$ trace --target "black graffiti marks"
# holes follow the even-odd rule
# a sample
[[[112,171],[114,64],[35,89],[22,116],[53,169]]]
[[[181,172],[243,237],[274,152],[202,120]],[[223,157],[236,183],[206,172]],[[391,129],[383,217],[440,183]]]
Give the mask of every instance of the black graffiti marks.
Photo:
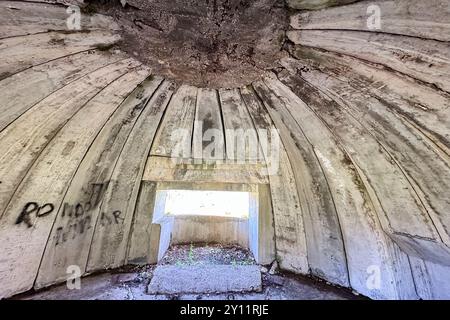
[[[79,217],[84,216],[85,211],[90,211],[99,205],[109,184],[109,181],[105,183],[95,183],[91,184],[85,193],[87,200],[83,206],[81,203],[77,204],[74,207],[65,202],[62,214],[63,219],[66,215],[72,218],[73,208],[75,217]],[[30,229],[34,224],[32,217],[39,218],[44,217],[52,213],[55,209],[55,205],[52,203],[47,203],[41,206],[38,202],[27,202],[24,206],[16,220],[15,224],[18,225],[24,223]],[[82,225],[86,222],[82,221]]]
[[[99,183],[91,184],[88,189],[84,189],[82,198],[86,201],[81,201],[75,204],[64,202],[61,214],[62,221],[62,225],[56,229],[55,238],[55,246],[57,246],[68,241],[84,235],[86,231],[94,227],[96,217],[98,216],[94,214],[101,206],[106,191],[109,185],[109,182]],[[101,226],[110,225],[114,223],[118,224],[124,222],[120,211],[115,211],[110,214],[104,212],[100,212],[99,222]]]
[[[93,208],[89,201],[84,205],[80,203],[74,205],[64,202],[61,214],[62,222],[63,226],[59,226],[56,230],[55,236],[55,246],[56,246],[69,240],[73,240],[79,236],[84,234],[88,230],[92,228],[91,223],[92,218],[89,211]]]
[[[70,239],[73,240],[78,236],[84,234],[84,232],[92,228],[91,223],[91,216],[87,214],[87,216],[80,218],[76,220],[72,223],[68,223],[64,226],[61,226],[56,229],[55,240],[55,247],[62,243],[64,243]]]
[[[54,210],[54,204],[50,203],[45,204],[41,206],[38,203],[34,202],[30,202],[26,203],[21,212],[16,220],[15,225],[23,223],[25,223],[29,229],[33,226],[32,217],[33,215],[37,218],[43,217],[48,215],[52,213]]]
[[[55,247],[69,240],[75,239],[79,236],[87,234],[86,231],[92,228],[96,225],[96,219],[98,219],[98,226],[104,227],[123,224],[125,219],[122,215],[122,212],[118,210],[104,211],[100,209],[102,205],[105,193],[109,185],[109,181],[104,183],[98,183],[90,184],[88,188],[84,188],[79,196],[80,201],[74,203],[64,202],[60,210],[60,218],[56,224],[56,229],[54,233],[55,241]],[[47,203],[42,205],[35,201],[26,203],[15,222],[16,225],[24,224],[29,228],[33,227],[38,219],[49,215],[55,211],[55,204],[51,203]],[[98,212],[98,214],[92,214]]]
[[[107,226],[113,224],[121,224],[123,223],[125,219],[122,216],[122,215],[121,211],[113,211],[111,215],[107,213],[103,212],[101,213],[100,218],[100,224],[102,227]]]
[[[70,205],[65,202],[62,214],[66,221],[65,226],[61,226],[56,229],[55,240],[55,247],[70,240],[73,240],[82,235],[88,230],[92,228],[92,220],[90,210],[86,210],[93,207],[88,206],[85,208],[82,204]],[[122,224],[125,219],[122,216],[122,212],[117,210],[110,213],[104,212],[100,212],[99,223],[102,227],[115,224]]]

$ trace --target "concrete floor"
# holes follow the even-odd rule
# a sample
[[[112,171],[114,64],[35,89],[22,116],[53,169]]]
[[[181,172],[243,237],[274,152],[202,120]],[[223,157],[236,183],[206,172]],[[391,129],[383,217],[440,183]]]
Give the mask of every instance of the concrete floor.
[[[81,289],[69,290],[65,284],[53,287],[37,292],[30,292],[14,297],[14,299],[27,300],[173,300],[177,299],[182,300],[344,300],[361,299],[361,296],[356,296],[346,289],[337,288],[309,278],[277,272],[272,275],[268,267],[261,267],[262,291],[258,292],[234,292],[206,294],[183,294],[161,295],[148,294],[148,286],[152,278],[156,265],[139,267],[130,266],[100,274],[92,275],[81,279]],[[178,246],[170,250],[160,264],[164,266],[171,265],[174,267],[201,266],[209,265],[213,266],[222,265],[254,265],[252,258],[247,251],[238,248],[222,247],[200,247],[194,248],[187,246]]]
[[[241,293],[205,294],[159,295],[151,295],[147,294],[147,286],[151,272],[151,268],[146,271],[138,272],[115,273],[113,272],[90,276],[82,279],[80,290],[68,290],[65,284],[57,286],[35,293],[28,293],[14,297],[14,299],[25,300],[177,300],[175,299],[184,300],[348,300],[361,299],[361,296],[355,296],[347,290],[333,287],[307,278],[294,277],[289,275],[263,275],[263,292]]]

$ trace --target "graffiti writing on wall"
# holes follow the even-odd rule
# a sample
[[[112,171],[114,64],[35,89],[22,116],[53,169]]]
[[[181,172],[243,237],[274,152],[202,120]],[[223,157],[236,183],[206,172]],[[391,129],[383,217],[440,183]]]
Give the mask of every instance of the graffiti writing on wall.
[[[57,227],[55,237],[55,246],[65,242],[70,239],[75,239],[79,235],[83,235],[85,231],[86,231],[92,228],[91,221],[92,220],[91,215],[89,211],[93,208],[91,205],[87,206],[83,206],[83,204],[79,203],[72,205],[68,203],[64,203],[63,208],[61,215],[63,226]]]
[[[93,228],[91,214],[90,210],[85,210],[81,204],[78,204],[74,206],[65,203],[65,208],[63,211],[63,216],[65,216],[67,221],[64,226],[61,226],[57,228],[55,236],[55,246],[77,238],[79,236],[84,234],[89,229]],[[121,211],[116,210],[111,213],[101,212],[99,216],[99,225],[102,227],[109,225],[123,223],[124,219]]]
[[[41,206],[36,202],[30,202],[26,203],[21,212],[16,220],[15,224],[18,224],[25,223],[27,226],[29,228],[33,226],[32,220],[32,216],[34,216],[38,218],[46,216],[50,214],[54,211],[54,204],[50,203],[47,203]]]
[[[125,219],[122,215],[122,211],[114,210],[110,212],[106,212],[102,211],[93,218],[93,214],[97,212],[101,206],[104,196],[110,182],[98,184],[91,184],[87,190],[83,192],[81,198],[87,199],[73,204],[66,202],[62,203],[60,218],[57,222],[54,234],[55,240],[55,246],[78,237],[78,236],[86,234],[86,231],[92,228],[96,225],[96,219],[98,219],[97,225],[101,227],[123,224]],[[55,211],[55,204],[51,203],[46,203],[42,205],[37,202],[27,202],[24,206],[16,220],[15,224],[19,225],[23,223],[29,228],[33,227],[38,219],[48,216]]]
[[[101,206],[104,196],[109,184],[109,183],[96,184],[92,184],[88,191],[84,193],[86,201],[82,201],[75,204],[64,203],[63,209],[61,215],[63,222],[56,230],[55,239],[55,247],[70,240],[73,240],[80,236],[85,235],[87,231],[95,227],[96,212]],[[124,219],[121,216],[121,211],[113,211],[112,213],[102,212],[99,213],[98,220],[99,218],[98,225],[103,227],[103,226],[122,223]]]

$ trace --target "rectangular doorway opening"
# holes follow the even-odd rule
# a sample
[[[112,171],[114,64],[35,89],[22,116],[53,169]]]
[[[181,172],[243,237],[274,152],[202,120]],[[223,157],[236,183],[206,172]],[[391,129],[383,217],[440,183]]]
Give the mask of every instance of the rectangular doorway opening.
[[[170,245],[203,244],[235,245],[251,251],[257,257],[254,252],[257,247],[258,231],[258,192],[255,186],[236,185],[228,186],[224,185],[224,189],[216,188],[190,189],[186,186],[181,188],[166,185],[162,188],[157,189],[152,223],[160,225],[160,236],[158,260],[162,257]]]
[[[151,219],[151,261],[160,261],[170,246],[213,244],[228,246],[237,246],[250,251],[258,264],[270,264],[274,258],[273,226],[272,211],[268,186],[259,184],[206,183],[198,184],[179,182],[157,182],[152,189],[154,193],[151,207],[142,210],[152,210]],[[153,248],[158,248],[156,252]]]

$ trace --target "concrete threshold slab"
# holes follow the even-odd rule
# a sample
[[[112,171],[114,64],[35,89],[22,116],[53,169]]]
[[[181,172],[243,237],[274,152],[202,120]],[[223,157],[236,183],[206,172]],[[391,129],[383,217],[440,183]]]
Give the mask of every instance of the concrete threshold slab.
[[[186,266],[185,266],[159,266],[155,269],[153,277],[148,287],[148,294],[168,294],[191,293],[212,293],[239,292],[262,291],[262,285],[260,267],[256,265],[241,266],[225,265]]]

